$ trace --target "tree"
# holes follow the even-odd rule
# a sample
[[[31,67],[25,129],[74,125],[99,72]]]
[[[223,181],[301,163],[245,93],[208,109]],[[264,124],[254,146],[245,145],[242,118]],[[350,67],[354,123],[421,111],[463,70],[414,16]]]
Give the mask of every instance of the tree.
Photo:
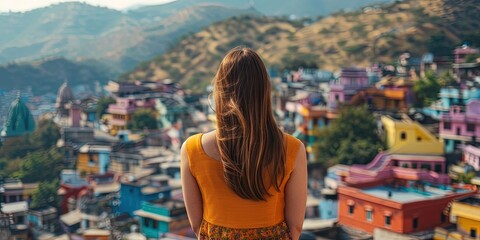
[[[320,129],[315,135],[318,140],[314,146],[316,160],[321,163],[324,167],[329,167],[336,164],[364,164],[370,162],[380,150],[384,148],[384,143],[377,133],[377,128],[376,121],[373,115],[368,111],[365,105],[360,107],[346,107],[340,110],[339,118],[334,121],[331,126]]]
[[[454,77],[450,72],[451,71],[446,71],[439,79],[439,83],[441,86],[442,87],[454,86],[458,86],[458,83]]]
[[[15,177],[20,178],[24,182],[30,183],[35,182],[48,181],[52,179],[58,178],[63,167],[63,155],[54,148],[53,148],[49,150],[38,150],[32,153],[27,154],[22,160],[20,166],[20,170],[12,174],[14,178]]]
[[[43,119],[38,122],[38,124],[37,128],[32,135],[32,142],[40,148],[43,149],[47,149],[55,145],[57,141],[60,137],[60,130],[58,126],[56,125],[52,119]]]
[[[101,118],[103,114],[105,114],[107,109],[109,105],[116,102],[114,98],[110,97],[103,97],[98,100],[96,110],[96,115],[97,119]]]
[[[32,197],[32,201],[30,206],[32,209],[36,209],[46,207],[48,206],[57,207],[59,203],[59,198],[57,192],[59,188],[59,182],[58,180],[54,180],[53,182],[44,181],[39,184],[37,189],[33,192]]]
[[[154,129],[158,129],[157,124],[156,113],[154,110],[141,108],[135,111],[132,117],[132,128],[133,130]]]
[[[421,79],[416,82],[413,88],[417,101],[416,103],[417,107],[421,107],[428,106],[432,103],[438,99],[438,94],[440,90],[441,86],[436,75],[431,72],[426,72],[425,77]]]
[[[6,139],[1,149],[0,150],[0,157],[8,159],[22,158],[30,152],[36,151],[36,147],[30,142],[29,137],[31,135],[23,135],[25,136],[21,136],[9,138]]]
[[[11,159],[22,158],[30,152],[34,152],[40,150],[46,150],[55,145],[57,141],[60,137],[60,131],[58,126],[54,123],[52,119],[44,119],[40,120],[37,127],[33,133],[6,139],[6,140],[0,150],[0,157],[3,157],[7,159]]]

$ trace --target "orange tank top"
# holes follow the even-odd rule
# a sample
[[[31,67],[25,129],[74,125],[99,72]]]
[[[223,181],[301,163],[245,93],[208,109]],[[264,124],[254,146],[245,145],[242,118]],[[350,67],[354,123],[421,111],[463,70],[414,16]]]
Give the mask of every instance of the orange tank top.
[[[224,179],[223,172],[223,164],[218,160],[212,158],[205,153],[201,141],[202,133],[189,137],[186,142],[186,146],[189,162],[190,171],[196,180],[202,194],[203,206],[203,219],[208,222],[215,225],[231,228],[260,228],[272,226],[280,223],[285,220],[284,215],[284,209],[285,205],[284,196],[284,192],[285,186],[294,167],[294,164],[300,144],[299,140],[290,135],[285,134],[286,153],[286,175],[280,186],[280,192],[276,191],[274,187],[270,187],[269,192],[272,195],[267,197],[267,201],[256,201],[244,199],[238,196],[234,191],[229,188]]]

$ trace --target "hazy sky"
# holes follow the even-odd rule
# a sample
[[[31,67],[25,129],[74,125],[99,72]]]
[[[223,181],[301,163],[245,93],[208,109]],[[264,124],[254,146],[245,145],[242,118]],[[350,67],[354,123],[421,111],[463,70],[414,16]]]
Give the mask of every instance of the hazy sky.
[[[0,12],[17,11],[27,11],[36,8],[47,6],[55,3],[64,2],[71,2],[73,1],[59,0],[0,0]],[[136,5],[148,5],[159,4],[173,1],[175,0],[83,0],[79,2],[85,2],[92,5],[98,5],[120,10]]]

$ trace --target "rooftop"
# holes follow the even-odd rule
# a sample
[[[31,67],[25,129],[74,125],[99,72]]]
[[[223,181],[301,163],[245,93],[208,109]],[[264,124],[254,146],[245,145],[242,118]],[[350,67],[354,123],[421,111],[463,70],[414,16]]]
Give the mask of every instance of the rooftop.
[[[480,194],[478,195],[473,196],[466,198],[462,199],[457,202],[459,202],[475,206],[479,206],[480,208]]]
[[[452,188],[448,187],[438,188],[437,187],[425,186],[424,188],[402,187],[397,188],[388,186],[378,186],[376,187],[362,189],[362,192],[376,197],[390,200],[401,203],[405,203],[426,200],[433,199],[445,196],[451,194],[455,193]],[[462,189],[457,189],[456,192],[462,192],[467,191]]]

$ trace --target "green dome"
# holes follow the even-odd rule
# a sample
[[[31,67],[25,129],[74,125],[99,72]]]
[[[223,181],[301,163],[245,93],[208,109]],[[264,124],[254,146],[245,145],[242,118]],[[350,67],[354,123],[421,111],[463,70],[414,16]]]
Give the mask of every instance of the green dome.
[[[22,102],[20,98],[13,101],[8,112],[1,134],[1,136],[5,137],[9,137],[22,135],[34,131],[35,127],[35,122],[29,110],[26,105]]]

